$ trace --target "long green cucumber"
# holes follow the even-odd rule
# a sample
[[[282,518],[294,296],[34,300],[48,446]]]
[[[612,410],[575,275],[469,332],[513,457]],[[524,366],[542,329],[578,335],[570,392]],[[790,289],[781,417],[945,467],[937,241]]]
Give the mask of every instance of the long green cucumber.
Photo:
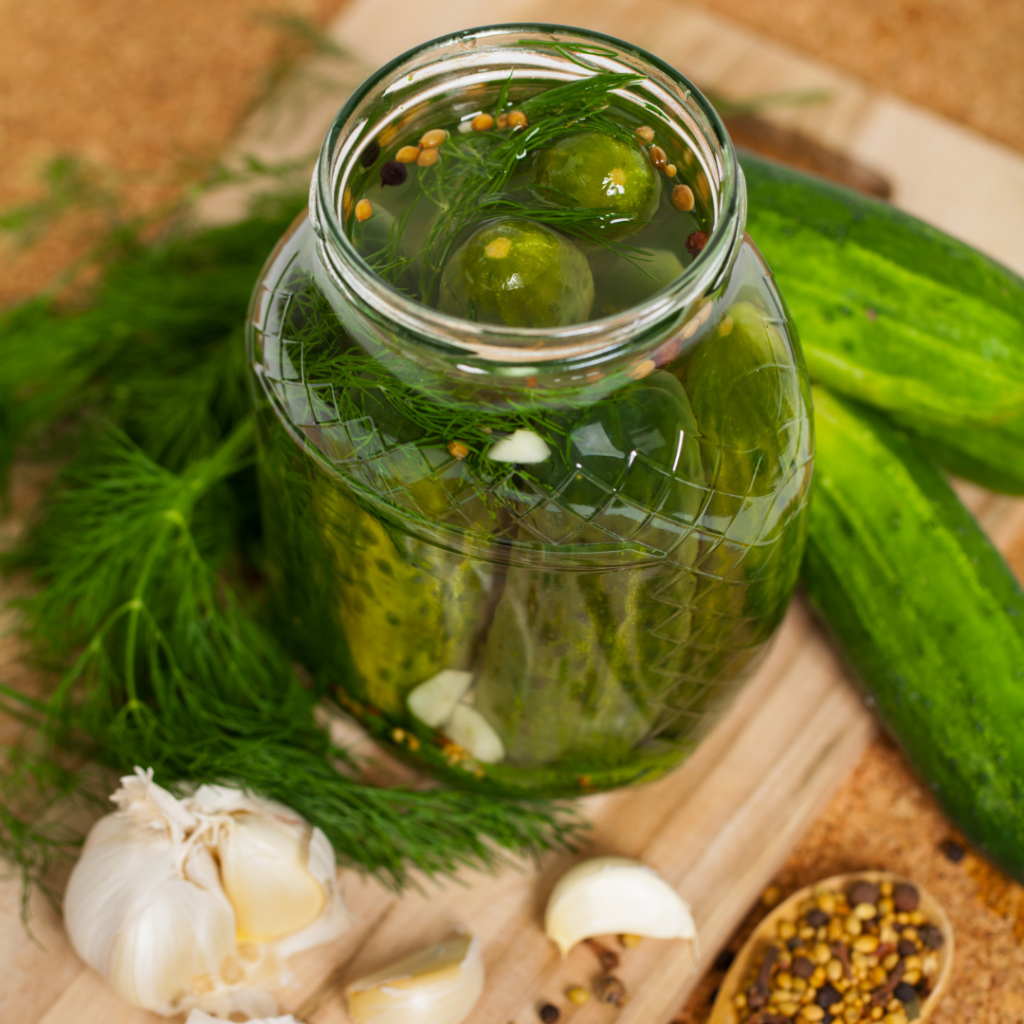
[[[815,388],[817,452],[808,544],[801,575],[813,606],[823,615],[850,663],[875,699],[878,712],[953,820],[973,842],[1018,880],[1024,880],[1024,590],[936,468],[907,438],[877,415]]]
[[[741,159],[748,187],[748,229],[771,267],[800,331],[811,378],[838,392],[880,408],[941,425],[988,424],[1024,415],[1024,280],[961,242],[888,205],[745,153]]]
[[[994,425],[981,427],[967,424],[953,426],[934,423],[904,414],[893,417],[898,424],[914,434],[922,448],[947,471],[991,490],[1007,494],[1024,495],[1024,417],[1019,417]]]

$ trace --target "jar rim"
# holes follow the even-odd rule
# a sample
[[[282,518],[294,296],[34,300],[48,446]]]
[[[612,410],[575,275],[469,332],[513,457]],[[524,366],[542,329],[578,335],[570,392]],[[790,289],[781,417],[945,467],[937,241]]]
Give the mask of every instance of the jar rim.
[[[509,364],[567,362],[620,351],[666,318],[689,306],[696,312],[702,297],[715,288],[730,266],[744,234],[746,213],[745,183],[731,139],[718,113],[707,98],[673,66],[640,47],[608,35],[587,29],[539,22],[515,22],[460,30],[424,42],[389,60],[357,87],[333,120],[323,144],[310,186],[310,218],[319,241],[320,259],[336,283],[382,317],[402,327],[422,343],[445,352],[475,357],[489,363]],[[682,93],[675,99],[683,108],[694,108],[712,132],[710,138],[697,117],[689,121],[713,150],[719,166],[704,165],[718,210],[707,244],[680,276],[638,304],[609,316],[554,328],[523,328],[473,322],[439,311],[398,290],[377,274],[359,254],[343,229],[339,198],[362,149],[354,144],[344,147],[345,140],[368,122],[356,119],[360,106],[379,86],[400,81],[415,60],[467,42],[514,34],[557,35],[559,42],[583,41],[613,48],[616,57],[630,55],[657,71]]]

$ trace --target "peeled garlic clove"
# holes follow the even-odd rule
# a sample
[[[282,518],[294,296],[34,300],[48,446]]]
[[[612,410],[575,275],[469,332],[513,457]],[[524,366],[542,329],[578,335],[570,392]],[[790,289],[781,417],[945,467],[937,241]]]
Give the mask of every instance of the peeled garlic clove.
[[[589,937],[608,934],[628,934],[656,938],[696,939],[696,929],[688,906],[665,880],[652,869],[634,860],[612,857],[600,857],[585,861],[570,870],[558,881],[549,899],[545,916],[545,931],[565,955],[577,943]]]
[[[420,951],[346,987],[345,992],[351,1017],[358,1024],[461,1024],[469,1015],[483,990],[484,972],[479,940],[469,934],[452,937],[439,944]]]
[[[416,717],[432,728],[440,727],[448,720],[455,708],[470,686],[473,677],[470,672],[448,669],[444,669],[411,691],[408,696],[407,703],[410,710]]]
[[[505,753],[502,741],[494,729],[481,713],[467,704],[459,703],[445,726],[445,732],[449,739],[465,750],[476,760],[483,763],[497,763],[504,759]]]
[[[546,442],[535,432],[519,428],[508,437],[500,440],[487,452],[487,458],[501,462],[528,464],[543,462],[550,457],[550,449]]]

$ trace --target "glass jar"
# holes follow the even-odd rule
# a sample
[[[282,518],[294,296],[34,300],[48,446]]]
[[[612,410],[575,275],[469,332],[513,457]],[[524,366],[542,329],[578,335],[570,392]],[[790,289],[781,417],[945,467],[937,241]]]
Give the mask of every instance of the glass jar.
[[[309,211],[281,238],[256,285],[248,325],[249,361],[259,427],[259,467],[269,590],[276,625],[295,655],[373,735],[450,782],[513,795],[571,795],[656,778],[690,753],[764,650],[793,594],[803,549],[813,446],[809,391],[798,342],[770,272],[745,231],[745,185],[729,137],[710,103],[672,67],[629,44],[582,30],[515,24],[463,32],[428,43],[387,64],[356,91],[329,129],[311,185]],[[513,72],[512,96],[603,71],[633,71],[644,78],[616,94],[678,152],[710,229],[706,246],[684,272],[639,305],[595,320],[549,329],[496,326],[458,319],[418,303],[385,282],[359,257],[347,232],[353,184],[382,147],[419,132],[438,101],[463,118],[494,100]]]

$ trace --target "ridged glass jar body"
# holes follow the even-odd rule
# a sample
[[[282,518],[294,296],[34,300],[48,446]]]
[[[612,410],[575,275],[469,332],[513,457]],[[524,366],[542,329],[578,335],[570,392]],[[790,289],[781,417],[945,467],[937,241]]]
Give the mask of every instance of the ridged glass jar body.
[[[256,287],[247,331],[259,430],[259,463],[270,591],[276,620],[296,655],[373,734],[451,782],[505,793],[567,795],[655,778],[691,752],[762,652],[786,611],[802,556],[813,444],[806,373],[782,298],[744,228],[745,196],[741,174],[721,123],[689,82],[642,51],[589,33],[546,26],[503,26],[435,41],[383,68],[343,109],[325,143],[311,192],[310,215],[296,222],[272,254]],[[457,321],[399,295],[368,271],[343,232],[346,181],[364,147],[425,107],[434,94],[504,82],[511,66],[552,84],[588,72],[549,47],[552,41],[590,45],[608,66],[642,70],[665,118],[690,148],[715,221],[708,246],[684,275],[642,305],[617,316],[549,331],[497,328]],[[489,458],[495,444],[520,429],[543,439],[547,457],[520,464]]]

